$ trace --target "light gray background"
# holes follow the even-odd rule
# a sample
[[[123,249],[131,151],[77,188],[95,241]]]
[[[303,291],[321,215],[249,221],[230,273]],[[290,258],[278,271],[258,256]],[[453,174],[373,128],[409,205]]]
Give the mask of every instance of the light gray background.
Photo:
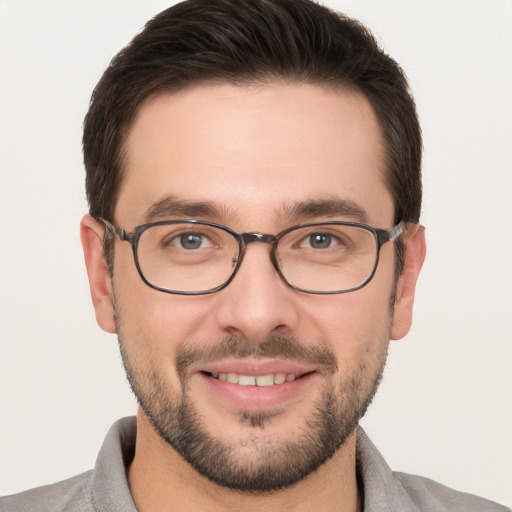
[[[512,167],[512,2],[508,0],[450,1],[334,0],[327,3],[367,22],[387,49],[405,68],[417,99],[425,138],[423,223],[427,225],[428,256],[418,288],[414,328],[404,341],[393,342],[387,372],[380,392],[363,424],[394,469],[427,475],[453,487],[512,504],[512,341],[510,331],[512,312],[512,244],[511,239]],[[91,467],[107,429],[118,417],[134,413],[136,407],[125,380],[114,336],[103,333],[95,323],[79,241],[78,222],[86,211],[80,141],[82,121],[91,91],[109,60],[151,16],[171,4],[163,1],[37,0],[0,0],[0,273],[0,495],[65,478]]]

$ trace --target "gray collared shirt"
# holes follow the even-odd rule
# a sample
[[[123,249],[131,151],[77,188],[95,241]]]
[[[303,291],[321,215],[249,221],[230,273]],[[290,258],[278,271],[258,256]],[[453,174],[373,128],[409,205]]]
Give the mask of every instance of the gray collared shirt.
[[[136,434],[136,419],[131,417],[119,420],[111,427],[101,449],[93,470],[58,483],[33,489],[19,494],[0,498],[0,512],[136,512],[126,477],[126,466],[133,460]],[[416,476],[393,472],[363,430],[359,428],[357,436],[357,456],[358,472],[364,491],[364,512],[512,512],[509,508],[472,495],[455,491],[428,479]]]

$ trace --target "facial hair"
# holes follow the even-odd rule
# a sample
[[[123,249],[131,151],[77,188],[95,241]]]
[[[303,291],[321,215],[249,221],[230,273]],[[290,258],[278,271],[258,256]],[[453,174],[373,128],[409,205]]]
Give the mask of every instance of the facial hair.
[[[177,354],[175,362],[182,389],[175,389],[150,361],[142,362],[127,348],[126,338],[119,312],[116,306],[116,322],[121,354],[128,380],[140,406],[161,438],[173,448],[198,472],[216,484],[234,490],[255,494],[273,491],[291,486],[309,475],[336,453],[356,427],[376,393],[386,361],[389,331],[385,333],[386,338],[376,343],[381,349],[376,362],[363,361],[338,383],[332,378],[337,372],[336,358],[329,348],[322,346],[307,346],[289,336],[273,336],[259,344],[234,336],[226,337],[210,348],[190,343]],[[251,436],[231,442],[213,435],[191,399],[189,389],[190,366],[194,363],[221,360],[227,357],[236,359],[253,358],[274,358],[312,364],[323,377],[322,394],[303,422],[303,428],[294,440],[265,439],[265,427],[273,421],[273,412],[239,412],[239,420],[250,428],[258,430],[263,436]],[[251,457],[240,457],[240,451],[250,449]]]

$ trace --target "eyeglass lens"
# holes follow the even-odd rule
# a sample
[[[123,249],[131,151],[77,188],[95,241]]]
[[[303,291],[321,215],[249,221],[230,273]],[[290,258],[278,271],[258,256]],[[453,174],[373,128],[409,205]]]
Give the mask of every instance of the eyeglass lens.
[[[137,256],[140,269],[146,280],[157,287],[176,292],[199,292],[214,289],[227,282],[235,270],[240,254],[239,240],[229,232],[214,226],[186,223],[153,225],[141,233],[137,246]],[[318,292],[344,291],[357,287],[366,281],[374,271],[377,258],[377,242],[373,232],[362,227],[347,225],[324,224],[297,228],[286,233],[277,240],[276,257],[280,271],[287,282],[296,288]]]

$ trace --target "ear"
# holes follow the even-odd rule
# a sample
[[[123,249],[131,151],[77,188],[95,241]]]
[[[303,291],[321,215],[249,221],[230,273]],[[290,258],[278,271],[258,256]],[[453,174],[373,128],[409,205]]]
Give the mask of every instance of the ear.
[[[410,329],[412,323],[413,305],[417,280],[426,255],[425,229],[420,225],[418,231],[410,238],[404,242],[404,269],[397,283],[393,322],[391,332],[391,339],[400,339],[404,337]]]
[[[97,322],[102,329],[110,333],[115,333],[116,331],[112,301],[112,287],[111,280],[106,267],[103,255],[103,240],[105,229],[104,225],[100,223],[88,215],[83,217],[80,226],[80,233],[85,259],[93,305],[95,309]]]

